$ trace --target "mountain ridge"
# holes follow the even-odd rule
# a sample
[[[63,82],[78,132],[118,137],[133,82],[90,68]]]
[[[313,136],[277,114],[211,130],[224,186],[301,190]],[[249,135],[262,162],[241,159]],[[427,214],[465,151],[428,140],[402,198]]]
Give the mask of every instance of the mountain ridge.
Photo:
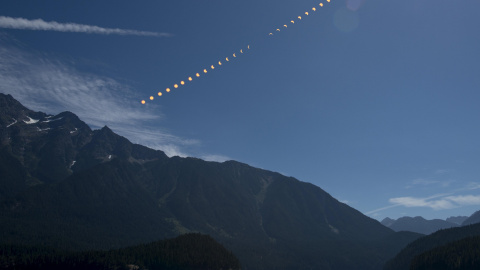
[[[13,97],[0,94],[0,104],[11,103],[0,117],[1,158],[17,166],[0,168],[0,173],[10,176],[6,187],[16,189],[15,195],[3,188],[0,194],[10,194],[0,198],[0,216],[4,222],[0,224],[0,239],[9,243],[32,243],[79,250],[92,249],[107,249],[142,243],[191,232],[196,232],[210,235],[237,255],[245,269],[296,269],[300,268],[351,269],[381,269],[383,262],[392,257],[408,242],[419,237],[419,234],[407,233],[398,234],[347,205],[341,203],[319,187],[278,173],[252,167],[236,161],[208,162],[195,158],[167,157],[164,152],[133,144],[106,127],[93,131],[83,122],[68,112],[54,116],[32,111],[12,101]],[[14,114],[17,123],[11,125],[13,120],[6,121]]]
[[[420,216],[413,217],[409,217],[405,216],[395,220],[388,218],[382,219],[381,224],[397,232],[400,231],[409,231],[428,235],[432,233],[441,229],[456,227],[460,226],[459,224],[439,219],[427,220]]]

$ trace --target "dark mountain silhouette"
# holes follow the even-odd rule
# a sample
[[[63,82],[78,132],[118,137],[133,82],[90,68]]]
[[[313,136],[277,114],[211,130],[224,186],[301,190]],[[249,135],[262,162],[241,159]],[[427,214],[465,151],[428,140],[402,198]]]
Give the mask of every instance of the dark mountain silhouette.
[[[468,225],[479,223],[480,223],[480,211],[477,211],[473,214],[462,223],[463,226]]]
[[[10,244],[41,245],[70,250],[112,249],[168,238],[191,232],[197,232],[210,235],[238,256],[244,269],[380,269],[386,260],[392,257],[405,245],[420,236],[413,233],[396,233],[345,204],[341,203],[317,186],[273,172],[256,168],[234,161],[219,163],[192,158],[168,157],[162,152],[131,143],[108,128],[92,130],[72,113],[67,112],[53,116],[29,110],[8,95],[0,94],[0,159],[3,163],[0,167],[1,182],[0,187],[0,242]]]
[[[416,217],[402,217],[396,220],[391,219],[386,217],[381,223],[395,231],[409,231],[424,234],[430,234],[439,230],[449,228],[461,226],[456,223],[450,222],[443,220],[439,219],[427,220],[422,217],[418,216]]]
[[[418,256],[433,249],[438,248],[451,243],[457,241],[470,237],[476,237],[480,236],[480,223],[477,224],[454,228],[441,230],[427,236],[418,239],[409,244],[392,259],[387,262],[383,270],[405,270],[409,269],[413,259]],[[448,269],[446,268],[424,268],[427,269]],[[470,269],[469,267],[464,269]]]

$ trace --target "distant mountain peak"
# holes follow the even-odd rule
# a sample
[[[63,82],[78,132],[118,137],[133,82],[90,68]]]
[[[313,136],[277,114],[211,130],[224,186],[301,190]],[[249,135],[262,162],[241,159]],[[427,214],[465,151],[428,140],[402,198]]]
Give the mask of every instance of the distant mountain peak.
[[[463,222],[462,225],[463,226],[479,223],[480,223],[480,211],[477,211],[474,213]]]
[[[446,221],[454,223],[459,225],[463,225],[462,224],[466,219],[468,219],[468,216],[454,216],[447,218]]]

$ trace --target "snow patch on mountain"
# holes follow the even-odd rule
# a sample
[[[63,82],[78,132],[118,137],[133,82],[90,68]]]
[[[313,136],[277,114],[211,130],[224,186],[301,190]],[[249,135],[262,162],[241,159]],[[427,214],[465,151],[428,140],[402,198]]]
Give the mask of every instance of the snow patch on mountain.
[[[8,125],[7,124],[7,128],[17,123],[17,120],[12,118],[14,121],[14,122]]]
[[[43,123],[46,123],[60,120],[64,117],[60,117],[62,118],[55,119],[49,120],[51,119],[47,120],[41,122]],[[46,118],[48,119],[48,117]]]
[[[39,120],[33,119],[28,116],[26,117],[30,119],[28,121],[22,120],[27,124],[34,124],[38,122],[39,122]]]

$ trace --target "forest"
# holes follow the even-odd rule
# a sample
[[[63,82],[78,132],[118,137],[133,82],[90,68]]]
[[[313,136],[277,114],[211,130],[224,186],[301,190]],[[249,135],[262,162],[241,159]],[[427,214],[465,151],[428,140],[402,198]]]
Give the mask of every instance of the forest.
[[[186,269],[240,269],[240,262],[233,254],[209,236],[195,233],[190,233],[170,239],[120,249],[105,251],[89,251],[75,252],[60,250],[48,247],[32,246],[4,245],[0,246],[0,269],[11,270],[21,269],[26,270],[40,270],[44,269],[55,270],[74,269],[79,270],[83,269],[96,270],[130,270],[153,269],[179,270]]]

